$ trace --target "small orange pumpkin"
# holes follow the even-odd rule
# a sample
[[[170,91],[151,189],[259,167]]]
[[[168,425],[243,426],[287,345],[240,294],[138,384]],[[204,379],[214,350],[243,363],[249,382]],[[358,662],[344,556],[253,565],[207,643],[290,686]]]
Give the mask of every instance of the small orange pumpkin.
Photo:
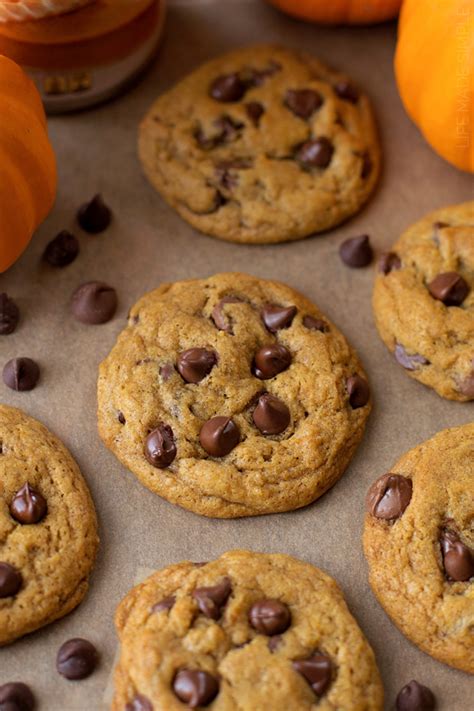
[[[45,114],[40,97],[33,83],[19,66],[5,56],[0,55],[0,272],[4,271],[13,264],[27,246],[34,232],[50,211],[55,199],[57,180],[55,156],[47,134]]]
[[[402,0],[270,0],[270,2],[283,11],[298,18],[324,24],[369,24],[386,21],[397,16],[401,6]]]
[[[400,95],[407,112],[434,150],[449,162],[462,170],[474,172],[474,65],[473,10],[472,0],[440,0],[434,3],[430,0],[404,0],[400,18],[398,40],[395,59],[395,72]]]

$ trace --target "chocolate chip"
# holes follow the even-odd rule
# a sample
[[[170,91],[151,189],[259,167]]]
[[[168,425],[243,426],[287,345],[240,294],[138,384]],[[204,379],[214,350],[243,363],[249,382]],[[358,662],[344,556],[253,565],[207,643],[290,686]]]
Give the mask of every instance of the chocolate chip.
[[[27,685],[21,682],[11,682],[0,686],[0,711],[32,711],[35,707],[35,699],[31,690]]]
[[[373,250],[370,244],[368,234],[355,237],[346,240],[340,245],[339,252],[341,259],[348,267],[359,268],[364,267],[370,264],[373,258]]]
[[[429,364],[429,361],[423,356],[419,354],[409,354],[406,350],[401,344],[397,343],[395,347],[394,354],[395,358],[400,365],[406,369],[412,371],[416,370],[420,366]]]
[[[437,221],[433,223],[433,229],[437,231],[445,228],[451,226],[447,223],[442,221]]]
[[[4,562],[0,562],[0,598],[12,597],[16,595],[22,586],[23,581],[21,573],[14,567],[8,563]]]
[[[246,91],[246,84],[242,82],[237,73],[232,73],[227,75],[223,75],[216,78],[211,85],[210,90],[210,96],[217,101],[226,103],[239,101],[244,95]]]
[[[71,306],[72,313],[76,319],[82,323],[92,325],[102,324],[107,322],[113,318],[117,308],[117,295],[115,289],[102,282],[92,281],[83,284],[77,288],[72,297]]]
[[[458,582],[465,582],[474,577],[474,555],[470,548],[463,543],[455,532],[448,529],[443,529],[440,536],[440,544],[443,556],[443,562],[446,575],[450,580]]]
[[[191,708],[195,708],[199,706],[208,706],[215,698],[219,691],[219,683],[217,679],[207,672],[199,670],[190,670],[186,669],[178,672],[175,677],[173,683],[173,690],[175,694],[180,700]]]
[[[229,191],[233,190],[239,184],[239,177],[236,171],[243,170],[250,168],[252,164],[251,161],[243,159],[234,159],[236,160],[222,161],[216,167],[216,176],[223,188]]]
[[[191,348],[179,354],[177,362],[177,368],[184,380],[188,383],[197,383],[204,379],[211,371],[214,366],[217,362],[216,352],[202,348]]]
[[[224,607],[232,591],[232,586],[229,578],[224,578],[222,581],[214,586],[196,588],[193,592],[193,596],[196,601],[201,612],[207,617],[216,620],[220,618]]]
[[[226,296],[221,299],[214,307],[211,314],[211,318],[218,329],[232,334],[232,327],[230,319],[227,318],[224,311],[224,305],[232,303],[241,303],[242,300],[236,297]]]
[[[397,696],[396,703],[396,707],[397,711],[434,711],[436,703],[434,695],[430,689],[420,684],[417,681],[413,680],[401,689]]]
[[[126,423],[126,419],[124,415],[120,410],[117,415],[117,418],[120,424],[125,425]]]
[[[343,99],[352,103],[357,103],[359,97],[359,93],[357,89],[353,84],[346,80],[340,80],[334,87],[334,89],[339,98]]]
[[[385,520],[393,521],[401,517],[411,500],[412,494],[412,480],[397,474],[387,473],[378,478],[371,486],[368,491],[366,499],[366,503],[367,511],[374,517]]]
[[[0,335],[8,335],[14,332],[18,326],[20,315],[18,307],[14,300],[5,293],[0,293]]]
[[[56,662],[57,670],[61,675],[70,680],[81,680],[87,678],[94,672],[98,662],[98,655],[95,646],[87,640],[80,638],[74,638],[64,643],[59,649]]]
[[[153,711],[153,707],[150,701],[144,696],[140,694],[137,694],[132,701],[127,704],[124,711]]]
[[[43,254],[43,258],[50,266],[62,268],[70,264],[76,259],[80,251],[79,242],[75,236],[67,230],[62,230],[55,238],[49,242]]]
[[[176,457],[177,449],[174,438],[174,433],[170,426],[165,424],[161,424],[149,433],[145,441],[145,447],[144,451],[147,461],[153,466],[157,468],[162,469],[169,467]]]
[[[306,659],[296,660],[293,663],[293,669],[303,676],[317,696],[322,696],[329,686],[332,678],[332,663],[329,657],[321,653],[317,653]]]
[[[303,119],[308,119],[316,110],[320,108],[323,103],[323,98],[319,93],[313,90],[305,89],[300,90],[287,90],[285,98],[285,105],[297,116]]]
[[[265,112],[264,107],[258,102],[250,102],[245,104],[245,108],[247,115],[254,125],[257,127],[259,124],[261,117]]]
[[[346,382],[346,389],[349,396],[349,402],[352,408],[353,409],[357,409],[365,406],[368,402],[370,398],[370,389],[366,379],[357,374],[348,378]]]
[[[462,276],[455,272],[448,272],[437,275],[429,284],[428,289],[433,298],[443,302],[447,306],[460,306],[466,298],[470,291],[470,287]]]
[[[385,275],[389,274],[390,272],[395,271],[400,269],[402,265],[401,260],[396,253],[392,252],[388,252],[381,254],[378,263],[378,270]]]
[[[321,332],[326,332],[328,329],[328,325],[322,320],[308,315],[303,317],[303,325],[310,330],[320,331]]]
[[[16,493],[10,505],[10,512],[12,517],[18,522],[22,524],[34,524],[38,523],[46,516],[47,510],[47,503],[43,496],[29,485],[29,483],[25,483],[23,487]]]
[[[194,135],[200,147],[206,150],[210,150],[220,145],[229,143],[237,137],[244,124],[236,121],[227,115],[214,120],[214,125],[218,132],[210,136],[206,135],[202,129],[199,129]]]
[[[171,595],[166,597],[152,607],[152,612],[157,613],[163,611],[168,611],[172,609],[176,601],[176,595]]]
[[[97,194],[90,202],[85,204],[79,209],[77,218],[79,224],[84,231],[93,234],[97,234],[102,232],[109,227],[112,217],[111,209],[105,204],[101,195]]]
[[[29,358],[25,357],[13,358],[5,364],[3,371],[3,379],[5,384],[13,390],[20,391],[29,391],[35,388],[38,382],[40,375],[40,369],[36,362]]]
[[[282,329],[290,327],[297,312],[296,306],[283,307],[273,304],[268,304],[263,307],[261,314],[264,324],[269,331],[274,333]]]
[[[230,417],[220,416],[216,416],[205,422],[200,431],[199,437],[201,445],[206,452],[212,456],[217,457],[222,457],[227,455],[236,447],[240,440],[240,432],[238,427]]]
[[[360,174],[362,179],[365,179],[369,177],[373,169],[373,163],[371,158],[368,152],[365,152],[362,156],[362,161],[361,172]]]
[[[275,635],[270,638],[268,642],[268,648],[271,653],[274,653],[280,645],[281,643],[283,638],[279,635]]]
[[[262,599],[253,604],[249,611],[248,615],[251,626],[259,632],[268,636],[279,635],[286,631],[289,627],[291,623],[291,613],[287,605],[278,600],[272,599]]]
[[[319,137],[321,138],[308,140],[298,148],[295,156],[298,161],[306,167],[326,168],[330,164],[334,150],[333,144],[325,137]]]
[[[261,379],[269,379],[284,371],[290,366],[292,359],[289,350],[284,346],[277,343],[273,343],[262,347],[256,352],[254,360],[254,374]]]
[[[264,393],[259,397],[257,405],[253,413],[253,422],[263,435],[276,435],[281,433],[287,428],[290,423],[291,418],[289,409],[284,402],[275,396],[269,393]]]

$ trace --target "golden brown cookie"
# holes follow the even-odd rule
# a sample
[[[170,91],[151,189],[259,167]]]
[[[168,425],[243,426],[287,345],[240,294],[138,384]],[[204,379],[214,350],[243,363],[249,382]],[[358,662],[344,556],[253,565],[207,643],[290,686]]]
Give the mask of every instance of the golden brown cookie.
[[[88,589],[88,578],[93,566],[98,545],[97,525],[94,507],[88,489],[76,464],[62,443],[41,424],[17,409],[0,405],[0,645],[6,644],[67,614],[81,602]]]
[[[213,711],[255,711],[267,708],[273,711],[307,710],[382,711],[383,691],[373,652],[349,610],[335,581],[317,568],[285,555],[232,551],[207,564],[180,563],[159,571],[128,593],[117,610],[116,624],[121,644],[121,656],[115,672],[115,694],[112,711],[135,710],[176,711],[186,708],[208,708]]]
[[[466,401],[474,399],[474,201],[437,210],[410,227],[395,244],[392,251],[383,255],[379,262],[379,272],[376,278],[373,300],[376,325],[383,340],[401,366],[414,378],[432,388],[441,396],[453,400]]]
[[[234,517],[290,510],[306,505],[322,495],[342,475],[360,441],[371,406],[369,388],[359,360],[342,335],[309,300],[286,285],[238,273],[226,273],[204,279],[165,284],[142,298],[131,310],[128,325],[101,366],[98,387],[99,432],[106,445],[148,488],[174,503],[206,516]]]
[[[440,661],[474,674],[474,423],[443,431],[402,456],[389,473],[382,476],[374,483],[368,493],[364,537],[364,547],[370,570],[370,583],[379,601],[401,631],[424,651]]]
[[[268,243],[295,240],[335,226],[358,211],[375,187],[380,167],[380,153],[372,111],[367,96],[344,75],[329,69],[312,56],[271,45],[264,45],[237,49],[198,68],[155,102],[140,127],[139,152],[146,174],[153,185],[184,219],[199,230],[224,240],[247,243]]]

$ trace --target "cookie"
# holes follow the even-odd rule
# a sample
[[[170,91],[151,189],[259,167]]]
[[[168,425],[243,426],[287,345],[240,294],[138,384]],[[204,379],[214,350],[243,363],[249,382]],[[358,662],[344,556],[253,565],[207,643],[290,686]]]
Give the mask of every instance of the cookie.
[[[142,298],[131,310],[128,325],[101,366],[98,387],[98,415],[100,435],[107,446],[148,488],[170,501],[197,513],[226,518],[290,510],[309,504],[324,493],[342,475],[360,441],[371,406],[368,382],[357,356],[340,333],[309,300],[286,285],[238,273],[226,273],[204,279],[165,284]]]
[[[272,243],[300,239],[335,226],[358,211],[374,189],[380,169],[380,152],[373,115],[368,97],[345,76],[328,68],[312,56],[275,46],[264,45],[239,49],[211,61],[197,69],[156,101],[142,123],[139,135],[139,153],[146,174],[153,185],[187,222],[202,232],[229,241],[247,243]]]
[[[94,507],[88,489],[76,464],[62,443],[41,424],[18,409],[0,405],[0,645],[4,645],[69,613],[83,600],[88,588],[88,578],[93,566],[98,545],[97,525]]]
[[[440,661],[467,672],[474,672],[474,423],[445,430],[405,454],[388,473],[379,478],[368,491],[364,536],[364,547],[370,571],[370,584],[381,605],[404,634],[424,651]]]
[[[112,711],[144,709],[158,711],[176,711],[186,708],[207,707],[216,711],[234,710],[251,711],[267,708],[273,711],[339,709],[346,711],[382,711],[383,691],[373,652],[349,610],[335,581],[317,568],[286,555],[232,551],[205,565],[185,562],[160,570],[128,593],[116,612],[116,624],[121,644],[121,654],[115,673],[115,693]]]
[[[432,388],[441,396],[450,400],[467,401],[474,399],[474,201],[450,207],[433,212],[409,228],[394,245],[391,252],[382,255],[375,283],[373,302],[376,324],[381,337],[398,363],[410,376]]]

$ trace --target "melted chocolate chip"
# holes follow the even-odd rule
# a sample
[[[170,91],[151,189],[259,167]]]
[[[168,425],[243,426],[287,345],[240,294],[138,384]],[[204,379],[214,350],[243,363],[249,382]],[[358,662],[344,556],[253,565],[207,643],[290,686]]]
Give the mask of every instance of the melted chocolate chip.
[[[447,306],[460,306],[469,294],[470,288],[468,284],[462,276],[455,272],[447,272],[438,275],[429,283],[428,288],[431,295],[437,300],[441,301]]]
[[[349,402],[352,408],[353,409],[357,409],[365,406],[368,402],[370,398],[370,389],[366,379],[357,374],[348,378],[346,382],[346,387],[349,398]]]
[[[399,270],[402,266],[401,261],[397,254],[393,252],[388,252],[382,254],[379,259],[378,264],[378,271],[386,275],[393,271]]]
[[[257,405],[253,413],[253,422],[263,435],[276,435],[281,433],[287,428],[290,423],[291,419],[290,411],[284,402],[275,396],[269,393],[264,393],[259,397]]]
[[[168,611],[172,609],[176,601],[176,595],[171,595],[166,597],[157,603],[152,607],[152,612],[157,613],[163,611]]]
[[[317,696],[322,696],[328,688],[331,682],[332,676],[332,663],[329,657],[320,653],[316,653],[307,659],[295,660],[293,663],[293,669],[303,676]]]
[[[261,347],[256,353],[254,360],[254,374],[261,379],[269,379],[284,371],[290,366],[292,358],[290,353],[286,347],[281,344],[275,343]]]
[[[232,586],[229,578],[224,578],[222,581],[214,586],[196,588],[193,593],[193,597],[197,602],[199,608],[202,614],[211,619],[217,620],[221,617],[223,609],[232,591]]]
[[[180,700],[191,708],[195,708],[199,706],[208,706],[215,698],[219,691],[219,683],[217,679],[206,671],[185,669],[178,672],[175,677],[173,683],[173,690],[175,694]]]
[[[175,443],[173,431],[169,425],[161,424],[149,433],[145,441],[144,453],[147,460],[151,465],[157,468],[162,469],[169,467],[176,457],[177,452],[177,448]]]
[[[13,566],[5,562],[0,562],[0,598],[6,598],[15,596],[19,591],[22,585],[23,581],[21,573]]]
[[[249,622],[253,628],[259,632],[268,636],[279,635],[286,631],[289,627],[291,623],[291,614],[287,605],[278,600],[272,599],[262,599],[253,604],[249,611]]]
[[[367,511],[373,516],[380,519],[391,521],[400,518],[410,503],[412,496],[412,480],[397,474],[388,473],[383,475],[372,484],[367,493],[366,502]]]
[[[201,348],[191,348],[179,354],[177,362],[177,368],[180,374],[187,383],[197,383],[204,379],[211,371],[217,362],[217,357],[215,352]]]
[[[325,168],[329,166],[334,152],[334,147],[330,140],[325,137],[321,137],[317,139],[312,139],[304,143],[297,149],[295,157],[304,167],[308,167]]]
[[[74,638],[64,643],[60,648],[57,655],[56,664],[57,670],[61,675],[70,680],[81,680],[87,678],[94,672],[98,662],[98,655],[95,646],[87,640],[80,638]]]
[[[250,102],[245,104],[245,108],[247,115],[254,125],[254,126],[258,127],[261,117],[265,112],[265,108],[258,102]]]
[[[115,289],[102,282],[92,281],[83,284],[77,288],[72,297],[71,304],[71,310],[73,315],[79,322],[90,325],[104,324],[112,319],[117,309],[117,295]]]
[[[340,80],[334,87],[334,89],[339,98],[343,99],[352,103],[357,103],[359,97],[359,93],[356,87],[347,80]]]
[[[244,95],[247,89],[246,84],[242,81],[237,73],[232,73],[227,75],[223,75],[216,78],[211,85],[210,90],[210,96],[217,101],[221,102],[230,103],[239,101]]]
[[[125,711],[153,711],[153,707],[151,703],[148,698],[138,693],[125,707]]]
[[[303,324],[307,329],[316,331],[325,332],[328,330],[328,325],[322,320],[308,315],[303,317]]]
[[[465,582],[474,577],[474,558],[473,551],[461,541],[457,533],[449,529],[443,529],[440,536],[440,544],[443,557],[443,562],[446,575],[450,581]]]
[[[79,253],[80,249],[79,242],[75,236],[67,230],[63,230],[47,245],[42,258],[51,266],[61,268],[70,264],[75,260]]]
[[[105,204],[101,195],[97,194],[90,202],[83,205],[78,212],[78,222],[82,229],[87,232],[93,234],[97,234],[102,232],[108,228],[112,219],[112,213],[108,206]]]
[[[227,455],[236,447],[240,440],[240,433],[239,429],[235,423],[230,417],[216,416],[205,422],[200,431],[199,437],[201,445],[206,452],[212,456],[217,457],[222,457]]]
[[[395,347],[394,354],[395,358],[400,365],[406,369],[412,371],[423,365],[428,365],[429,361],[423,356],[419,354],[409,354],[406,350],[402,345],[397,343]]]
[[[427,687],[420,684],[417,681],[413,680],[401,689],[397,696],[396,703],[396,707],[397,711],[433,711],[436,705],[435,698],[431,690]]]
[[[323,103],[323,98],[319,93],[313,90],[305,89],[300,90],[288,90],[285,97],[285,105],[297,116],[303,119],[309,119],[315,111],[320,108]]]
[[[35,699],[31,690],[27,685],[21,682],[11,682],[0,686],[0,711],[32,711],[35,707]]]
[[[40,374],[40,369],[36,362],[29,358],[25,357],[21,357],[12,359],[5,364],[3,371],[3,379],[5,384],[13,390],[20,391],[29,391],[35,388],[39,380]]]
[[[0,293],[0,335],[8,335],[14,332],[18,326],[20,315],[18,307],[14,300],[5,293]]]
[[[10,505],[10,512],[12,517],[18,522],[25,525],[38,523],[46,516],[47,510],[47,503],[43,496],[29,485],[29,483],[25,483],[23,487],[16,493]]]
[[[361,235],[361,236],[350,238],[346,240],[340,245],[339,252],[342,261],[348,266],[354,268],[359,268],[364,267],[370,264],[373,258],[373,250],[370,244],[368,235]]]
[[[221,299],[215,306],[212,311],[211,317],[216,327],[220,330],[222,330],[228,333],[232,333],[232,327],[231,320],[225,315],[224,306],[227,304],[236,303],[240,303],[243,301],[237,297],[227,296]]]
[[[263,307],[261,314],[263,321],[266,327],[270,332],[275,333],[279,330],[288,328],[290,327],[297,312],[296,306],[292,306],[284,307],[273,304],[268,304]]]

